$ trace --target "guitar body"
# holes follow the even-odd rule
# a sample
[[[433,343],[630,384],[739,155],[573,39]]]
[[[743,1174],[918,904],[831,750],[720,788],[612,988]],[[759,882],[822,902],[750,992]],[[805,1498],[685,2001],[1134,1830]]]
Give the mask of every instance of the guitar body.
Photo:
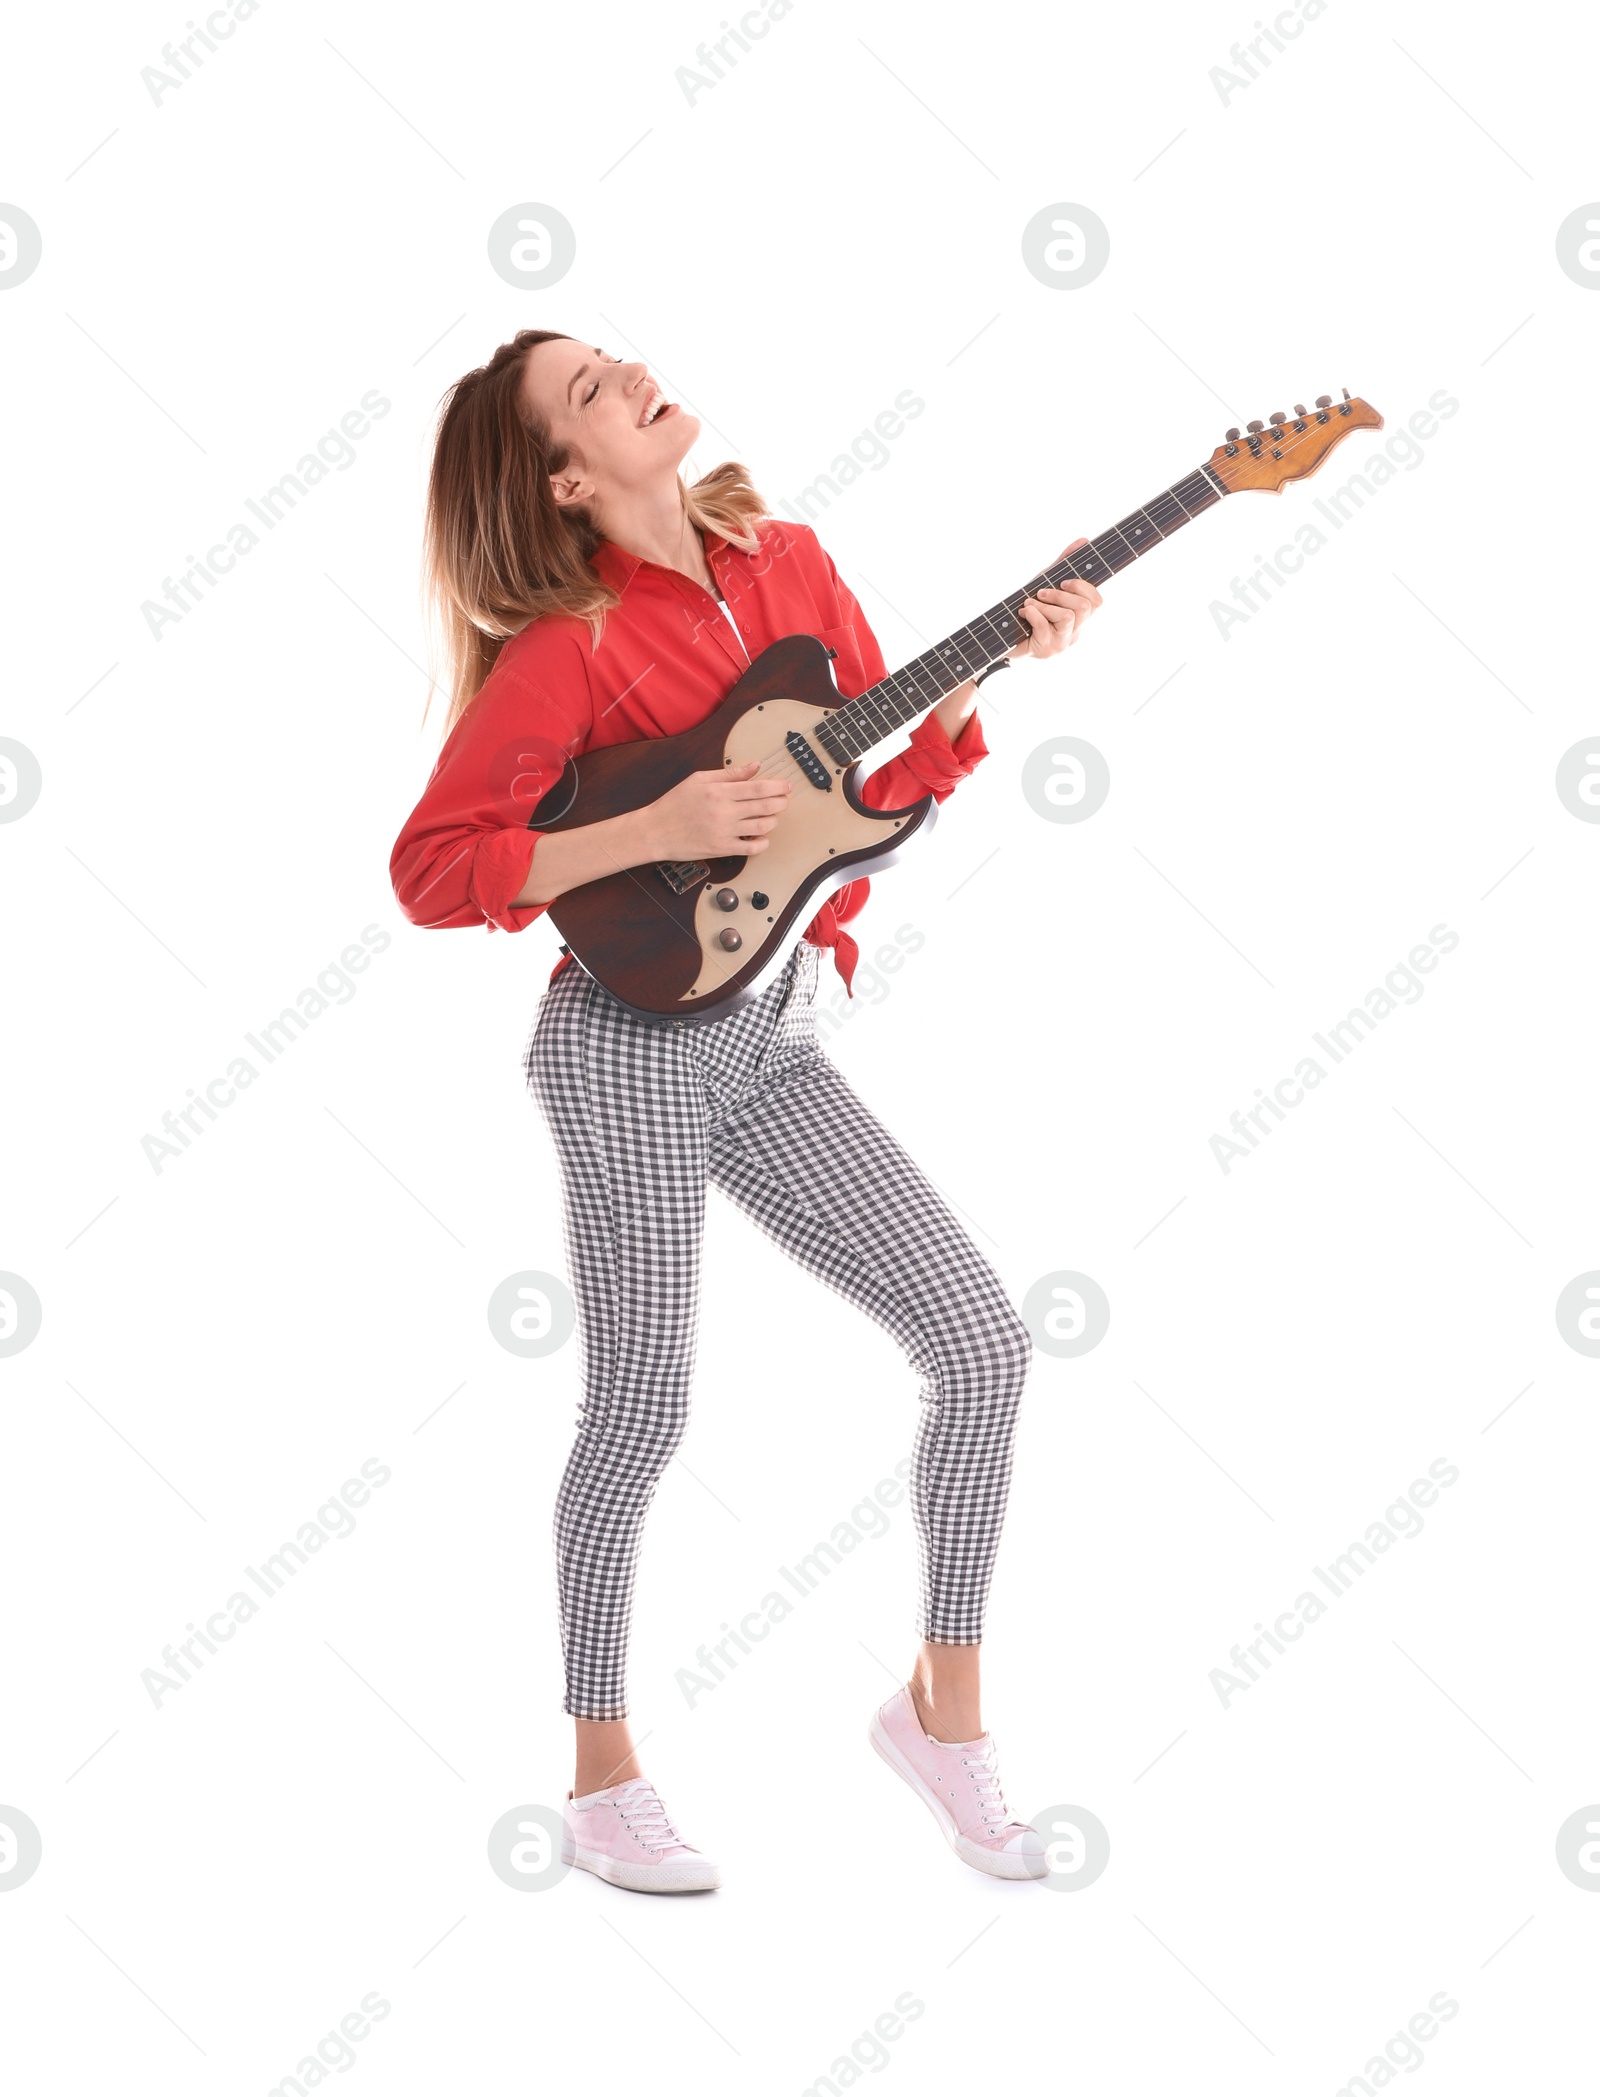
[[[598,748],[573,761],[532,812],[530,828],[559,832],[627,813],[656,800],[691,773],[759,760],[763,774],[791,780],[790,805],[768,837],[766,852],[685,867],[636,866],[563,893],[548,908],[575,960],[634,1015],[647,1021],[710,1022],[756,996],[780,969],[821,901],[854,878],[894,861],[906,839],[932,824],[937,805],[931,793],[906,809],[881,811],[865,807],[856,792],[861,763],[839,766],[814,739],[818,724],[842,706],[821,641],[794,634],[763,650],[713,714],[688,733]]]

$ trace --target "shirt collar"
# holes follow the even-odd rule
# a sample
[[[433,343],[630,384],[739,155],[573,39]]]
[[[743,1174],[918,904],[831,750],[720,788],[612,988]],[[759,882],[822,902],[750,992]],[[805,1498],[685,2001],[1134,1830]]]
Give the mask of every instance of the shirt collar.
[[[602,537],[589,563],[606,584],[622,595],[640,567],[656,565],[625,549]],[[707,557],[715,573],[716,559],[728,546],[726,538],[706,527],[702,535]]]

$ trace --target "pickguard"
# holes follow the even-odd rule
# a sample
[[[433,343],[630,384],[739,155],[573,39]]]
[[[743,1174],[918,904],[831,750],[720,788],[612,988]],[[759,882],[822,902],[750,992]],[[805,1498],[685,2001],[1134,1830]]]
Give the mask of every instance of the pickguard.
[[[682,1002],[698,1001],[747,966],[795,896],[816,871],[863,848],[881,847],[910,819],[904,815],[862,814],[848,803],[842,787],[843,772],[817,743],[812,731],[828,710],[803,702],[779,699],[752,708],[734,725],[723,754],[731,767],[758,760],[761,777],[781,777],[793,785],[789,806],[768,838],[766,851],[747,857],[738,874],[728,883],[706,882],[697,898],[694,925],[702,956],[701,970]],[[820,790],[785,744],[791,731],[805,738],[830,777],[830,789]],[[712,900],[723,887],[736,890],[740,903],[730,912]],[[719,944],[719,935],[730,927],[741,935],[742,945],[730,952]],[[840,879],[818,893],[818,900],[854,875],[841,869]],[[763,907],[751,902],[756,893],[767,898]]]

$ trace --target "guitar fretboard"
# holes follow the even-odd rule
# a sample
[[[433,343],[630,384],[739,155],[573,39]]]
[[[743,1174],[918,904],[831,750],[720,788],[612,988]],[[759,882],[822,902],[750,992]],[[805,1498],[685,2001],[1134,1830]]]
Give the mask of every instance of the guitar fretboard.
[[[1043,587],[1058,587],[1074,576],[1099,586],[1221,499],[1227,490],[1204,465],[1041,574],[872,688],[837,708],[812,733],[838,764],[850,763],[1008,654],[1030,631],[1018,613],[1023,600]]]

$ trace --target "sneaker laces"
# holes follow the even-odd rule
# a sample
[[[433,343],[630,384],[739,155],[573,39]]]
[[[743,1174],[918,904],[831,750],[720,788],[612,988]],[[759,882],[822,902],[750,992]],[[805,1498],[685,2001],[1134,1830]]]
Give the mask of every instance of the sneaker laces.
[[[962,1756],[962,1766],[970,1772],[972,1786],[984,1824],[985,1832],[992,1835],[1013,1824],[1003,1794],[999,1775],[997,1751],[992,1738],[986,1736],[980,1752],[975,1756]]]
[[[633,1779],[625,1786],[615,1801],[618,1813],[623,1823],[647,1850],[655,1854],[672,1847],[685,1847],[653,1785],[643,1779]]]

